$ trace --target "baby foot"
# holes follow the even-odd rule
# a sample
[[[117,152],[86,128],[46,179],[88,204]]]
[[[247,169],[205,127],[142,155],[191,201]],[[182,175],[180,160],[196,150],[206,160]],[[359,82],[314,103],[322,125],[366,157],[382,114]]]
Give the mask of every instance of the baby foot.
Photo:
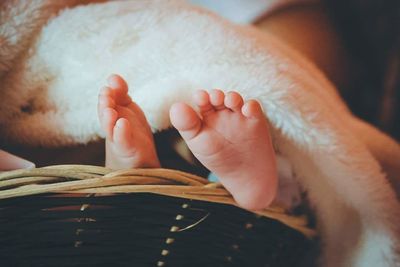
[[[109,86],[103,88],[99,95],[98,106],[98,114],[101,125],[106,134],[106,167],[114,169],[119,169],[143,167],[160,167],[156,151],[152,133],[144,114],[137,104],[132,101],[128,94],[128,87],[125,81],[119,75],[111,75],[108,80]]]
[[[28,169],[35,168],[35,164],[25,159],[24,159],[12,154],[0,149],[0,172],[2,171],[6,171],[20,169]]]
[[[277,189],[277,175],[275,157],[270,138],[267,121],[263,114],[261,107],[257,101],[251,100],[244,104],[242,97],[237,92],[230,92],[226,95],[220,90],[212,90],[210,94],[205,91],[198,91],[194,96],[194,101],[200,111],[200,116],[189,105],[182,103],[175,103],[170,110],[170,118],[173,125],[180,133],[195,157],[207,168],[218,176],[221,182],[232,195],[237,203],[244,208],[252,210],[257,210],[267,207],[275,197]]]

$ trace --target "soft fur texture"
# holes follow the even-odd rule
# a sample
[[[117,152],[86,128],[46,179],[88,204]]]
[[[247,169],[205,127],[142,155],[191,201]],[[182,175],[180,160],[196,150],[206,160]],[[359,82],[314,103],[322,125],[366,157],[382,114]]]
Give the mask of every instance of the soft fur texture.
[[[399,205],[394,192],[373,155],[374,149],[365,139],[358,137],[354,126],[356,119],[352,117],[332,86],[316,68],[295,52],[273,38],[249,27],[236,26],[205,11],[191,7],[179,1],[123,1],[72,8],[63,12],[45,26],[27,51],[4,68],[1,86],[2,104],[0,108],[1,136],[8,140],[37,145],[56,146],[90,141],[101,135],[96,112],[97,93],[110,73],[119,73],[130,83],[130,93],[144,111],[154,131],[169,128],[168,109],[174,101],[190,101],[191,92],[196,89],[217,87],[226,90],[237,90],[246,98],[255,98],[260,101],[271,124],[273,139],[277,152],[287,159],[315,209],[324,246],[321,266],[399,266]],[[378,131],[373,130],[376,137],[386,140]],[[369,128],[359,124],[361,130]]]

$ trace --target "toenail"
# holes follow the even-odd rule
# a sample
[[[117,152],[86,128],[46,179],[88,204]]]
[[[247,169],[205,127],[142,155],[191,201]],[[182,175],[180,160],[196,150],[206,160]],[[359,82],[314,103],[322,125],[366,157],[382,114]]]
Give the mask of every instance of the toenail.
[[[111,88],[115,89],[119,87],[119,84],[117,80],[116,82],[116,78],[113,74],[113,76],[110,76],[108,80],[108,82]]]
[[[116,123],[116,126],[119,127],[123,127],[123,120],[122,119],[118,119]]]

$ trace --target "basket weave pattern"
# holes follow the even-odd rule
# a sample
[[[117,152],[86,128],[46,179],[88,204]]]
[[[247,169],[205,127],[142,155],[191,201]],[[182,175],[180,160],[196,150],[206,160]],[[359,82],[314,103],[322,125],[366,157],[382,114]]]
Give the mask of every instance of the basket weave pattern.
[[[315,235],[314,231],[306,227],[307,223],[306,218],[288,215],[282,208],[274,206],[254,214],[236,207],[231,195],[219,183],[209,183],[206,179],[180,171],[164,169],[135,169],[114,171],[103,167],[75,165],[61,165],[37,169],[6,172],[0,174],[0,222],[2,226],[0,234],[0,257],[12,266],[107,266],[111,264],[119,266],[207,266],[217,266],[257,266],[262,262],[270,266],[290,266],[289,259],[284,255],[292,255],[292,261],[302,254],[297,245],[303,244],[301,248],[311,247],[309,238]],[[279,236],[275,241],[270,236]],[[277,254],[276,246],[280,247]]]

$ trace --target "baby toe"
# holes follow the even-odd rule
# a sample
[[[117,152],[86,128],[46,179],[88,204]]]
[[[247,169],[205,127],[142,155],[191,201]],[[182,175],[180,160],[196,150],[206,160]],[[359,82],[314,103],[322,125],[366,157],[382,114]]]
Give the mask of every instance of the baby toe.
[[[111,108],[106,108],[102,111],[102,115],[99,117],[102,128],[105,131],[107,138],[111,138],[112,140],[113,134],[113,129],[118,117],[118,115],[115,109]]]
[[[119,118],[116,122],[114,127],[113,130],[113,142],[117,147],[117,149],[121,152],[127,151],[128,150],[133,147],[132,142],[131,130],[130,123],[126,118]]]
[[[214,110],[214,109],[210,102],[210,96],[208,92],[204,90],[199,90],[194,93],[193,98],[194,103],[196,104],[201,114],[203,115],[209,112]]]
[[[224,104],[225,106],[233,111],[240,111],[242,107],[244,102],[242,97],[239,93],[231,91],[227,93],[224,100]]]
[[[107,79],[109,86],[111,89],[114,95],[115,102],[119,105],[129,105],[132,101],[132,100],[128,94],[128,86],[126,82],[121,76],[114,74]]]
[[[111,90],[107,87],[106,87],[104,88],[103,88],[99,95],[99,100],[98,98],[97,107],[100,115],[103,109],[108,108],[114,108],[115,106],[115,102],[113,98]]]
[[[118,89],[122,91],[123,93],[127,93],[128,91],[128,86],[126,82],[121,76],[116,74],[113,74],[108,77],[107,81],[109,85],[112,89]]]
[[[224,100],[225,96],[224,92],[218,89],[212,89],[210,93],[210,103],[213,105],[214,109],[218,110],[223,109],[225,108],[224,104]]]
[[[201,121],[199,117],[195,111],[191,107],[184,103],[175,103],[170,110],[170,119],[173,126],[179,131],[181,135],[185,140],[189,140],[195,137],[199,132],[201,128]]]
[[[99,96],[112,96],[112,89],[110,87],[106,86],[102,87],[100,91]]]
[[[259,118],[264,116],[262,108],[258,101],[254,100],[249,100],[243,105],[242,109],[242,113],[245,117],[250,118]]]

